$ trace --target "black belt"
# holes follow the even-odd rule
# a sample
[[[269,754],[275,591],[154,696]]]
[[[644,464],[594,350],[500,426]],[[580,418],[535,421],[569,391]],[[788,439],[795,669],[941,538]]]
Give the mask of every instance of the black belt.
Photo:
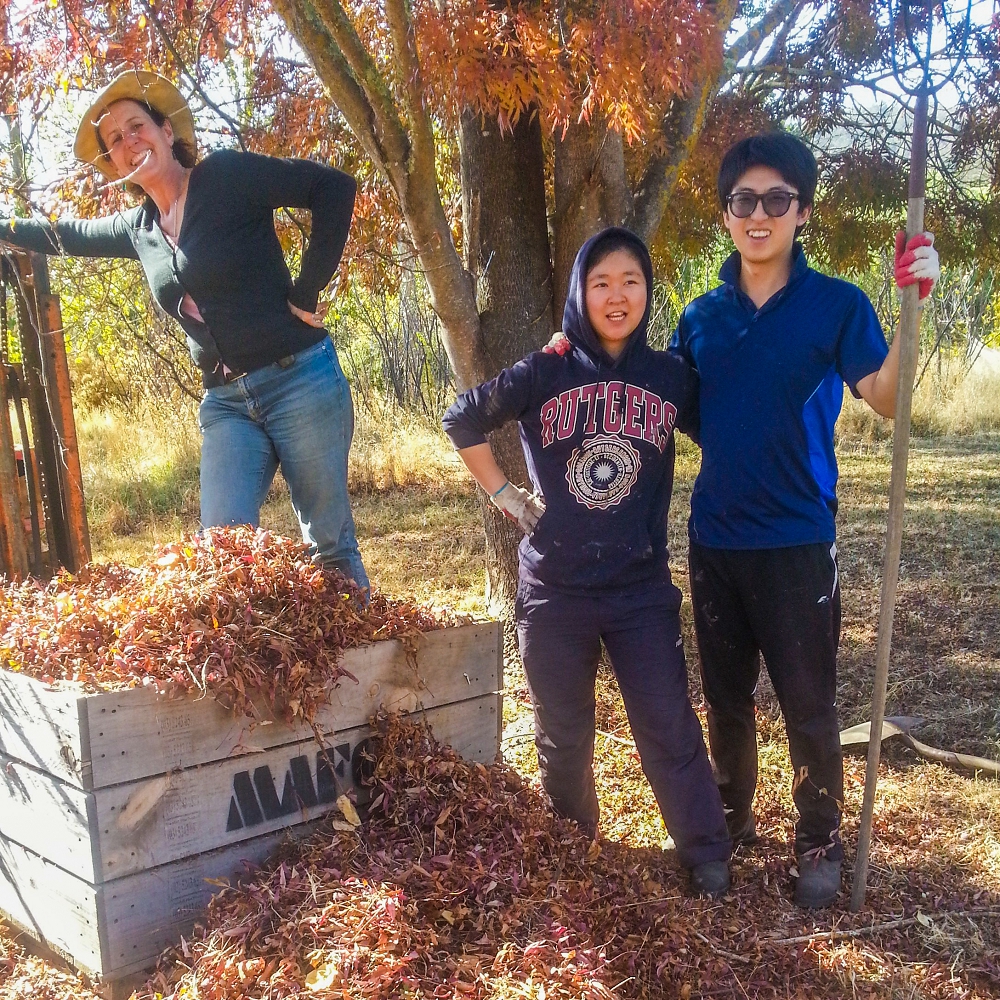
[[[290,354],[278,359],[275,363],[280,369],[286,369],[290,367],[295,363],[296,354]],[[236,372],[230,371],[227,373],[220,373],[224,384],[228,383],[244,376],[248,372]]]

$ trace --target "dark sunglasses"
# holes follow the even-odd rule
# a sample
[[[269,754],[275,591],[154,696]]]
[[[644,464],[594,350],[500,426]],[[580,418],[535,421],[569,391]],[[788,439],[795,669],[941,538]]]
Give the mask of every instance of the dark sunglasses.
[[[792,201],[798,198],[798,194],[782,190],[772,190],[761,195],[751,191],[742,191],[731,194],[726,200],[729,212],[734,216],[741,219],[750,217],[756,209],[758,202],[761,203],[767,216],[774,218],[784,216],[789,210]]]

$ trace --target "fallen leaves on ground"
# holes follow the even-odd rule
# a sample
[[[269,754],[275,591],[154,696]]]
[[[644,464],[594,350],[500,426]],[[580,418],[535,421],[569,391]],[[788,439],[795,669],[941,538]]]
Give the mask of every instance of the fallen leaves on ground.
[[[0,1000],[98,1000],[97,996],[73,973],[49,963],[25,951],[19,942],[19,936],[0,922]]]
[[[63,573],[47,584],[31,581],[0,589],[0,664],[48,683],[71,680],[91,689],[114,689],[148,683],[173,694],[208,693],[239,714],[254,716],[253,698],[263,697],[278,718],[311,720],[334,684],[348,673],[338,664],[343,650],[384,639],[400,639],[411,647],[417,635],[460,622],[453,614],[374,594],[367,608],[355,583],[312,562],[304,545],[266,531],[245,527],[209,529],[158,549],[144,567],[134,569],[119,563],[93,564],[75,576]]]
[[[955,875],[944,858],[923,882],[918,872],[872,890],[867,912],[802,913],[788,902],[788,858],[782,848],[767,850],[762,861],[739,855],[733,893],[721,902],[693,899],[671,853],[603,841],[597,850],[573,824],[554,817],[538,790],[509,768],[470,763],[435,743],[425,730],[393,718],[381,720],[374,804],[358,831],[328,831],[289,848],[269,867],[217,895],[196,934],[167,957],[141,997],[276,1000],[297,995],[356,1000],[445,997],[503,998],[724,997],[782,998],[893,997],[905,986],[907,996],[947,1000],[993,997],[999,987],[1000,895]],[[903,924],[868,933],[890,914]],[[772,817],[763,811],[765,845]],[[962,943],[962,962],[953,961],[958,941]]]

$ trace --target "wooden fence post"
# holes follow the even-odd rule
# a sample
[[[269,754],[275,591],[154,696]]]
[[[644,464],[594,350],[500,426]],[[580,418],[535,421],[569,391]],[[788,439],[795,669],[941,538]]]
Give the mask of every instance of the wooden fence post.
[[[28,556],[18,488],[18,479],[10,417],[10,402],[7,390],[6,373],[0,369],[0,565],[0,570],[17,579],[25,577],[29,571]]]
[[[71,564],[67,567],[74,573],[91,560],[91,554],[82,478],[72,401],[68,362],[58,297],[51,294],[46,260],[43,255],[32,253],[30,257],[37,308],[40,353],[47,400],[58,440],[63,501]]]

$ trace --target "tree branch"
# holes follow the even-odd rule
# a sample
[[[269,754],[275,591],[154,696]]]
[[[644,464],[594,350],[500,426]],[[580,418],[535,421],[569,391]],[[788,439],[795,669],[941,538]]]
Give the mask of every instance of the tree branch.
[[[375,165],[388,177],[386,156],[375,130],[375,113],[364,92],[358,84],[341,50],[309,0],[272,0],[272,5],[308,55],[331,98]]]
[[[364,93],[373,114],[376,137],[383,152],[387,172],[399,193],[405,188],[410,144],[410,139],[396,112],[394,98],[384,78],[357,33],[339,0],[313,0],[310,4],[329,33],[341,57],[345,60],[356,83]],[[299,0],[298,6],[306,7],[308,0]]]
[[[193,73],[179,53],[173,41],[165,30],[160,22],[152,5],[148,0],[142,0],[142,4],[147,16],[176,62],[181,71],[190,81],[194,90],[204,102],[206,106],[210,107],[231,129],[243,151],[247,148],[240,127],[232,117],[222,110],[220,106],[207,94],[202,86],[198,77]]]
[[[778,0],[775,4],[753,25],[744,32],[729,48],[724,55],[728,63],[734,65],[759,46],[764,39],[790,18],[794,21],[809,0]]]
[[[663,120],[661,131],[667,141],[669,152],[651,158],[635,191],[632,212],[627,225],[647,242],[651,241],[661,221],[666,204],[674,189],[681,168],[690,155],[703,127],[711,103],[728,74],[725,62],[716,75],[708,77],[685,97],[675,99]],[[720,38],[725,38],[737,11],[737,0],[722,0],[716,6],[716,21]]]
[[[822,941],[843,940],[871,934],[883,931],[898,929],[931,919],[921,914],[913,917],[872,924],[849,930],[833,930],[779,939],[766,939],[762,942],[768,946],[793,945]],[[988,908],[978,908],[962,911],[941,911],[935,915],[940,919],[950,917],[972,919],[979,917],[989,917],[1000,916],[1000,909]]]
[[[411,17],[407,0],[386,0],[386,14],[402,86],[404,104],[410,124],[413,156],[423,167],[434,164],[434,142],[433,131],[424,100],[424,88]]]
[[[633,209],[629,227],[648,243],[653,239],[661,221],[667,203],[674,189],[681,168],[690,155],[703,127],[706,116],[717,88],[714,80],[705,83],[686,98],[675,100],[662,126],[662,132],[669,142],[669,152],[652,158],[648,163],[634,194]]]
[[[798,20],[798,16],[808,0],[800,0],[795,10],[780,26],[773,36],[767,51],[758,63],[753,59],[748,69],[751,71],[759,66],[762,68],[787,62],[787,55],[786,44],[788,37]],[[758,78],[750,75],[748,85],[751,89]],[[740,72],[736,68],[735,64],[731,64],[735,72]]]
[[[417,154],[411,158],[411,141],[400,119],[392,92],[338,0],[271,0],[274,7],[311,58],[324,84],[351,128],[395,192],[427,282],[433,308],[442,323],[442,336],[459,388],[464,389],[484,380],[484,365],[479,343],[480,324],[474,292],[459,258],[443,208],[435,170],[433,133],[420,134],[420,117],[414,114]],[[400,57],[416,59],[407,43],[400,48]],[[410,87],[419,86],[419,79],[406,81]]]

